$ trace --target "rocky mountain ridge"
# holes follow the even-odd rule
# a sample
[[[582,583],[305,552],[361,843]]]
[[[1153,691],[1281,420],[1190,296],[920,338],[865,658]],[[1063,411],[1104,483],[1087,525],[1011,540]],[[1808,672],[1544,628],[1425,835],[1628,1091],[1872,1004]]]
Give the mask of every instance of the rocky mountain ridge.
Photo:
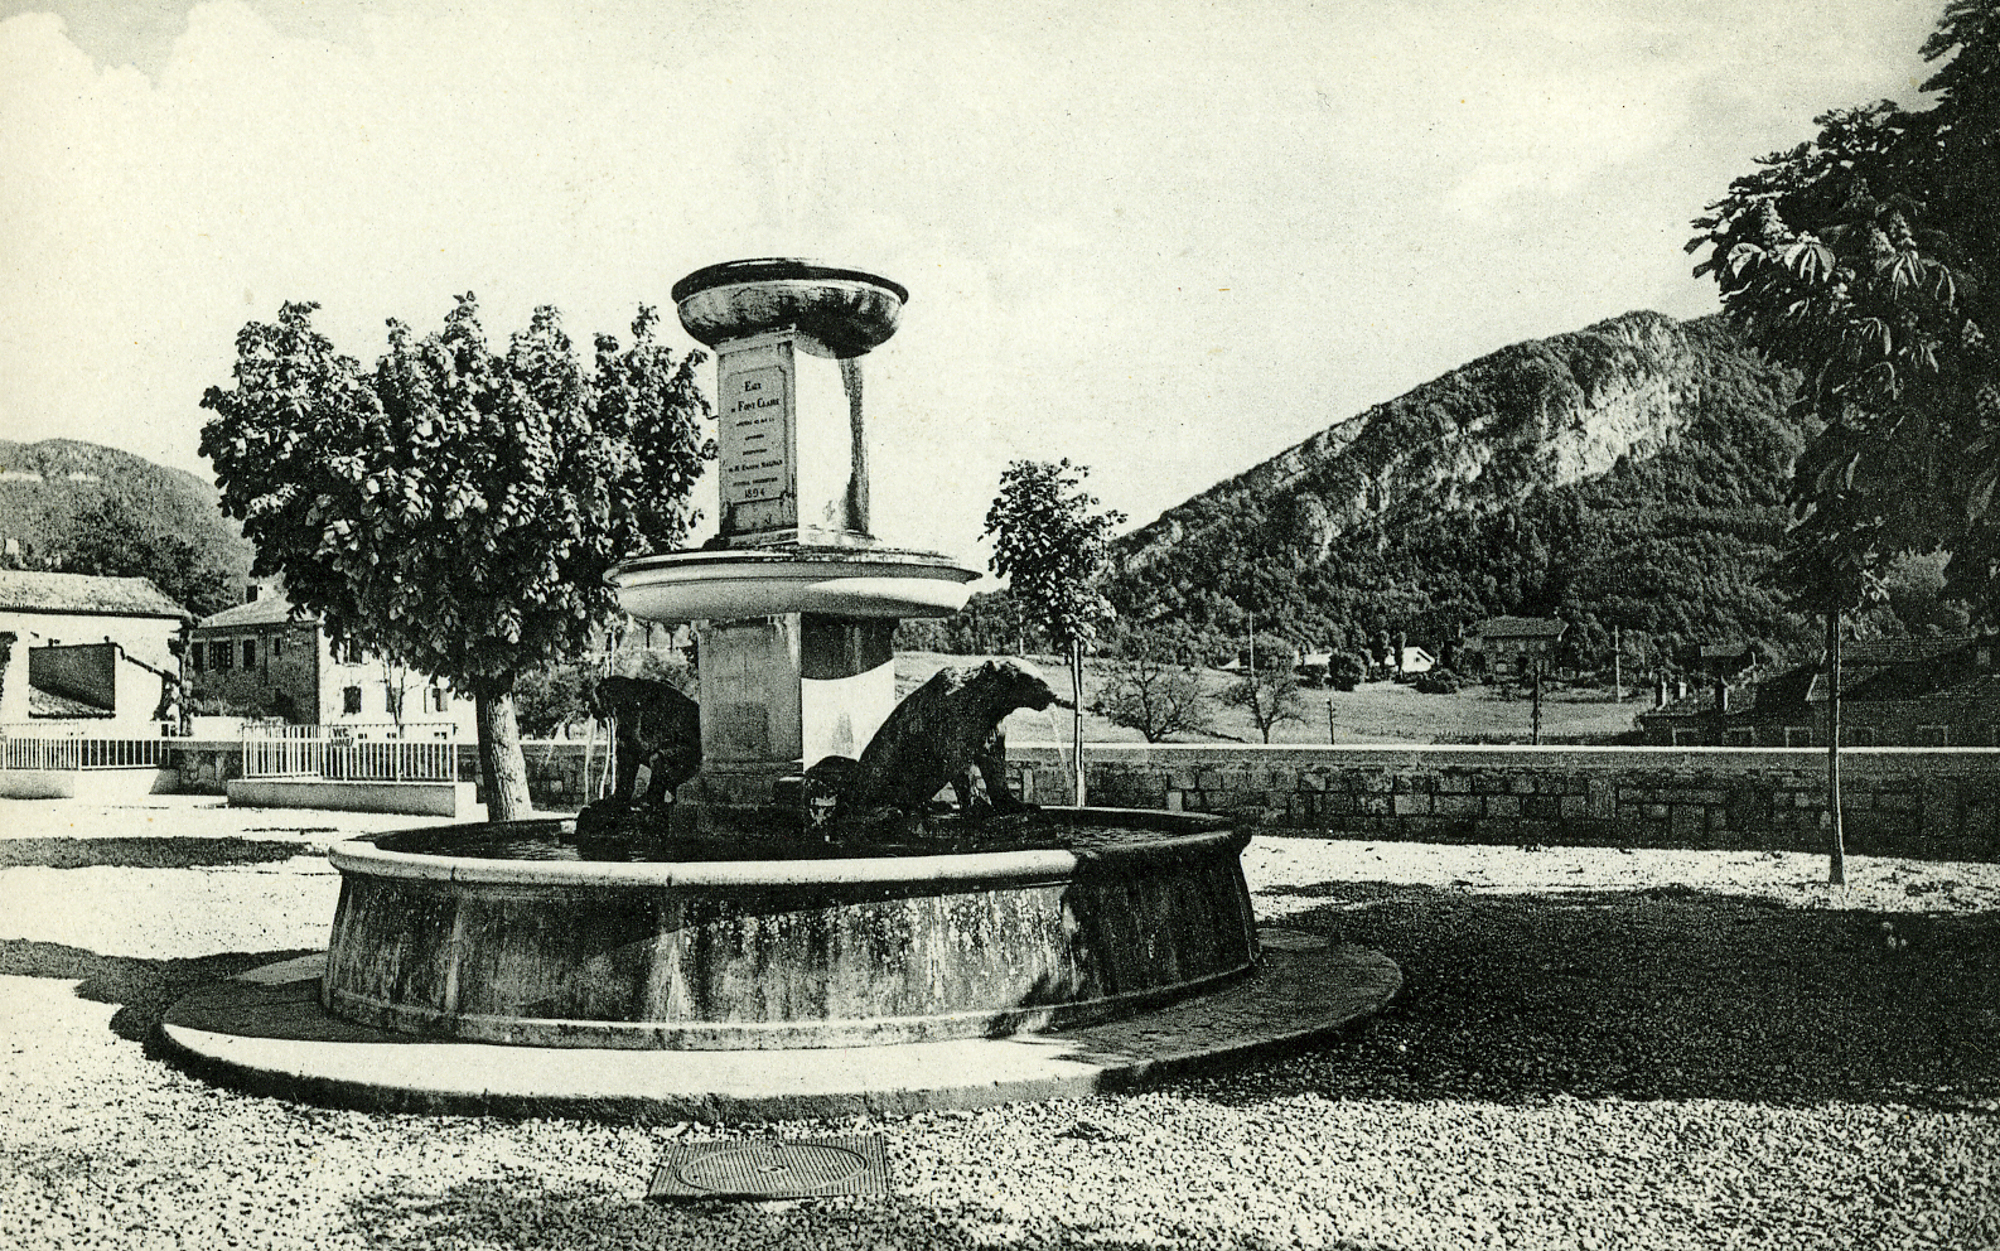
[[[1512,613],[1599,619],[1607,626],[1677,635],[1785,635],[1795,628],[1782,605],[1756,583],[1783,536],[1783,490],[1804,435],[1788,412],[1791,378],[1759,358],[1717,317],[1680,321],[1654,312],[1632,312],[1568,333],[1503,348],[1341,422],[1177,506],[1117,542],[1108,593],[1127,619],[1182,619],[1202,629],[1238,631],[1251,615],[1307,644],[1351,645],[1383,628],[1434,640],[1484,616]]]
[[[1521,501],[1535,491],[1562,487],[1608,472],[1622,456],[1652,456],[1687,428],[1697,383],[1689,366],[1693,351],[1686,325],[1660,314],[1637,311],[1567,334],[1510,345],[1333,426],[1176,507],[1122,541],[1121,555],[1135,569],[1228,520],[1215,506],[1248,497],[1266,500],[1291,497],[1312,546],[1323,550],[1341,534],[1368,521],[1385,519],[1417,503],[1440,508],[1494,508]]]

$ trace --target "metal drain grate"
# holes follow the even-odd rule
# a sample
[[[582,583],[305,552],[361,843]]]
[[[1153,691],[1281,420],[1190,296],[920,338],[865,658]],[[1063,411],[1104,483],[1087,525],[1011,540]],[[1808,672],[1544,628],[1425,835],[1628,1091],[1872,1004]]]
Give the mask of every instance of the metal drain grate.
[[[671,1143],[649,1186],[647,1199],[739,1198],[744,1199],[772,1199],[843,1195],[887,1194],[888,1179],[886,1156],[880,1135],[801,1140],[761,1139]]]

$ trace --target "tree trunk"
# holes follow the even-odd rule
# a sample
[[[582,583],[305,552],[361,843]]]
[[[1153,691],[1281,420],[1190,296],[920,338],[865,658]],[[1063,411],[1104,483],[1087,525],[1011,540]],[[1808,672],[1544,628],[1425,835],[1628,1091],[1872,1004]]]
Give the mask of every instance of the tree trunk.
[[[1828,688],[1827,704],[1828,756],[1829,866],[1829,884],[1835,886],[1845,886],[1844,851],[1841,793],[1840,722],[1840,609],[1828,608],[1826,620]]]
[[[511,689],[499,694],[476,694],[476,711],[481,778],[489,821],[521,820],[533,811]]]
[[[1539,658],[1534,661],[1531,682],[1531,745],[1539,745],[1542,720],[1542,663]]]
[[[1085,768],[1083,754],[1082,718],[1083,703],[1082,682],[1082,658],[1080,641],[1072,641],[1070,651],[1070,662],[1073,702],[1073,752],[1075,804],[1079,807],[1086,806]]]

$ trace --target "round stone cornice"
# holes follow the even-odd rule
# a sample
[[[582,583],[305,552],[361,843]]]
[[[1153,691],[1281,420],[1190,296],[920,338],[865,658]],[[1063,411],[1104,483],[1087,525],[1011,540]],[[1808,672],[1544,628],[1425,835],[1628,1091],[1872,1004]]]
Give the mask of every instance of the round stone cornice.
[[[758,334],[792,327],[818,340],[839,356],[859,356],[893,336],[909,292],[900,284],[864,271],[793,258],[760,258],[725,262],[700,269],[677,281],[672,290],[683,326],[692,337],[711,347]]]

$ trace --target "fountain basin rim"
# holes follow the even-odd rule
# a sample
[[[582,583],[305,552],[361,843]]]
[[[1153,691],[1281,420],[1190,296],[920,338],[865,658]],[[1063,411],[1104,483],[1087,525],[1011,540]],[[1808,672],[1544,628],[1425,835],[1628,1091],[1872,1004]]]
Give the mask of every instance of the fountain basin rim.
[[[1152,841],[1076,851],[1058,848],[839,859],[675,861],[668,862],[511,860],[395,851],[377,847],[372,839],[350,840],[330,847],[327,858],[337,870],[370,876],[477,884],[606,889],[716,888],[757,890],[825,886],[853,887],[983,883],[1038,884],[1068,880],[1085,864],[1114,864],[1127,857],[1156,858],[1182,848],[1192,850],[1228,840],[1247,846],[1250,834],[1233,829],[1226,818],[1173,813],[1174,832]],[[1044,808],[1055,816],[1088,822],[1165,824],[1156,810]],[[497,822],[525,834],[570,832],[572,819]]]
[[[802,612],[861,618],[944,617],[962,608],[979,573],[937,553],[879,547],[861,549],[788,546],[774,550],[728,549],[668,553],[624,562],[606,573],[606,580],[617,592],[621,609],[643,619],[658,621],[721,620]]]

